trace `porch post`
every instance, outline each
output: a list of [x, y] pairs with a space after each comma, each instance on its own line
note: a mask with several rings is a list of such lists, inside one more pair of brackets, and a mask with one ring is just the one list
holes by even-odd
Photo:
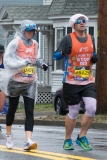
[[[48, 48], [49, 44], [49, 32], [47, 31], [43, 31], [42, 33], [44, 36], [44, 49], [43, 47], [44, 53], [44, 60], [48, 65], [49, 63], [49, 56], [48, 58], [49, 52], [49, 46]], [[44, 77], [44, 82], [45, 86], [49, 86], [49, 81], [48, 77], [49, 73], [49, 67], [48, 70], [45, 72]]]
[[6, 48], [8, 44], [8, 40], [9, 32], [6, 30], [4, 30], [4, 38], [3, 38], [5, 42], [4, 48], [6, 49]]
[[49, 46], [48, 49], [48, 66], [49, 64], [48, 75], [49, 84], [51, 87], [52, 75], [51, 77], [52, 67], [52, 63], [53, 49], [53, 31], [51, 31], [50, 30], [49, 35], [48, 39], [49, 37], [48, 46]]

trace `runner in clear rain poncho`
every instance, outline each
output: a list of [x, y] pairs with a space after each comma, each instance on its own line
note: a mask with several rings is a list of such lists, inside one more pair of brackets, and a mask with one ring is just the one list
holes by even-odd
[[35, 149], [37, 148], [37, 144], [31, 140], [33, 130], [34, 120], [33, 111], [36, 97], [35, 97], [37, 90], [37, 75], [35, 71], [35, 66], [39, 67], [45, 71], [49, 68], [48, 67], [43, 61], [38, 58], [38, 45], [37, 41], [32, 39], [35, 33], [36, 29], [36, 24], [30, 20], [23, 20], [20, 27], [20, 33], [16, 34], [14, 39], [8, 45], [4, 55], [4, 65], [5, 69], [0, 72], [1, 79], [0, 82], [0, 89], [4, 92], [9, 95], [9, 107], [8, 112], [6, 118], [6, 145], [9, 149], [13, 148], [13, 141], [11, 129], [14, 119], [15, 114], [18, 104], [20, 95], [22, 95], [24, 100], [25, 112], [26, 116], [25, 121], [25, 125], [26, 141], [24, 145], [24, 149], [27, 150]]

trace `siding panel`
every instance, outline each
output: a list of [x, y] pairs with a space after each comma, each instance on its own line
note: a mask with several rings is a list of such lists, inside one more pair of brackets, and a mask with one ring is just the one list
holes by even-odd
[[46, 5], [50, 5], [52, 1], [53, 0], [43, 0], [43, 4]]
[[38, 5], [43, 4], [43, 0], [32, 0], [28, 1], [24, 0], [17, 0], [19, 1], [13, 0], [0, 0], [0, 8], [1, 8], [3, 4], [8, 4], [15, 5], [13, 4], [18, 4], [22, 5], [20, 4], [25, 5]]
[[63, 71], [59, 71], [57, 72], [52, 72], [52, 85], [51, 92], [54, 93], [56, 92], [56, 90], [62, 87], [62, 81], [63, 75]]

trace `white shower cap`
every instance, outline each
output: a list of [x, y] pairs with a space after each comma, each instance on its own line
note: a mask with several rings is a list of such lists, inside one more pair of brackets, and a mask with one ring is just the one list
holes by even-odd
[[74, 25], [76, 21], [79, 17], [84, 17], [86, 21], [87, 24], [88, 20], [88, 17], [83, 14], [76, 14], [72, 16], [71, 16], [69, 20], [69, 23], [70, 27], [74, 28]]

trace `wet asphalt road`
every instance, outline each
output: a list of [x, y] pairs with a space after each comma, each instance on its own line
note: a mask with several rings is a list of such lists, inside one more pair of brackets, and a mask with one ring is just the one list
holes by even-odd
[[75, 142], [75, 140], [78, 134], [80, 129], [78, 128], [75, 129], [73, 133], [72, 139], [74, 144], [75, 150], [73, 151], [67, 151], [63, 150], [63, 143], [65, 132], [65, 131], [64, 127], [41, 126], [35, 126], [34, 129], [32, 140], [34, 140], [37, 142], [38, 146], [37, 150], [29, 152], [25, 152], [23, 151], [23, 147], [25, 140], [24, 126], [22, 125], [13, 125], [13, 131], [12, 129], [14, 141], [14, 148], [11, 150], [6, 149], [5, 144], [5, 134], [6, 128], [5, 130], [5, 125], [2, 125], [2, 133], [0, 133], [0, 160], [51, 160], [49, 159], [58, 160], [91, 160], [95, 159], [100, 160], [107, 160], [107, 130], [90, 129], [88, 132], [87, 136], [90, 142], [93, 146], [93, 151], [85, 151], [80, 148]]

